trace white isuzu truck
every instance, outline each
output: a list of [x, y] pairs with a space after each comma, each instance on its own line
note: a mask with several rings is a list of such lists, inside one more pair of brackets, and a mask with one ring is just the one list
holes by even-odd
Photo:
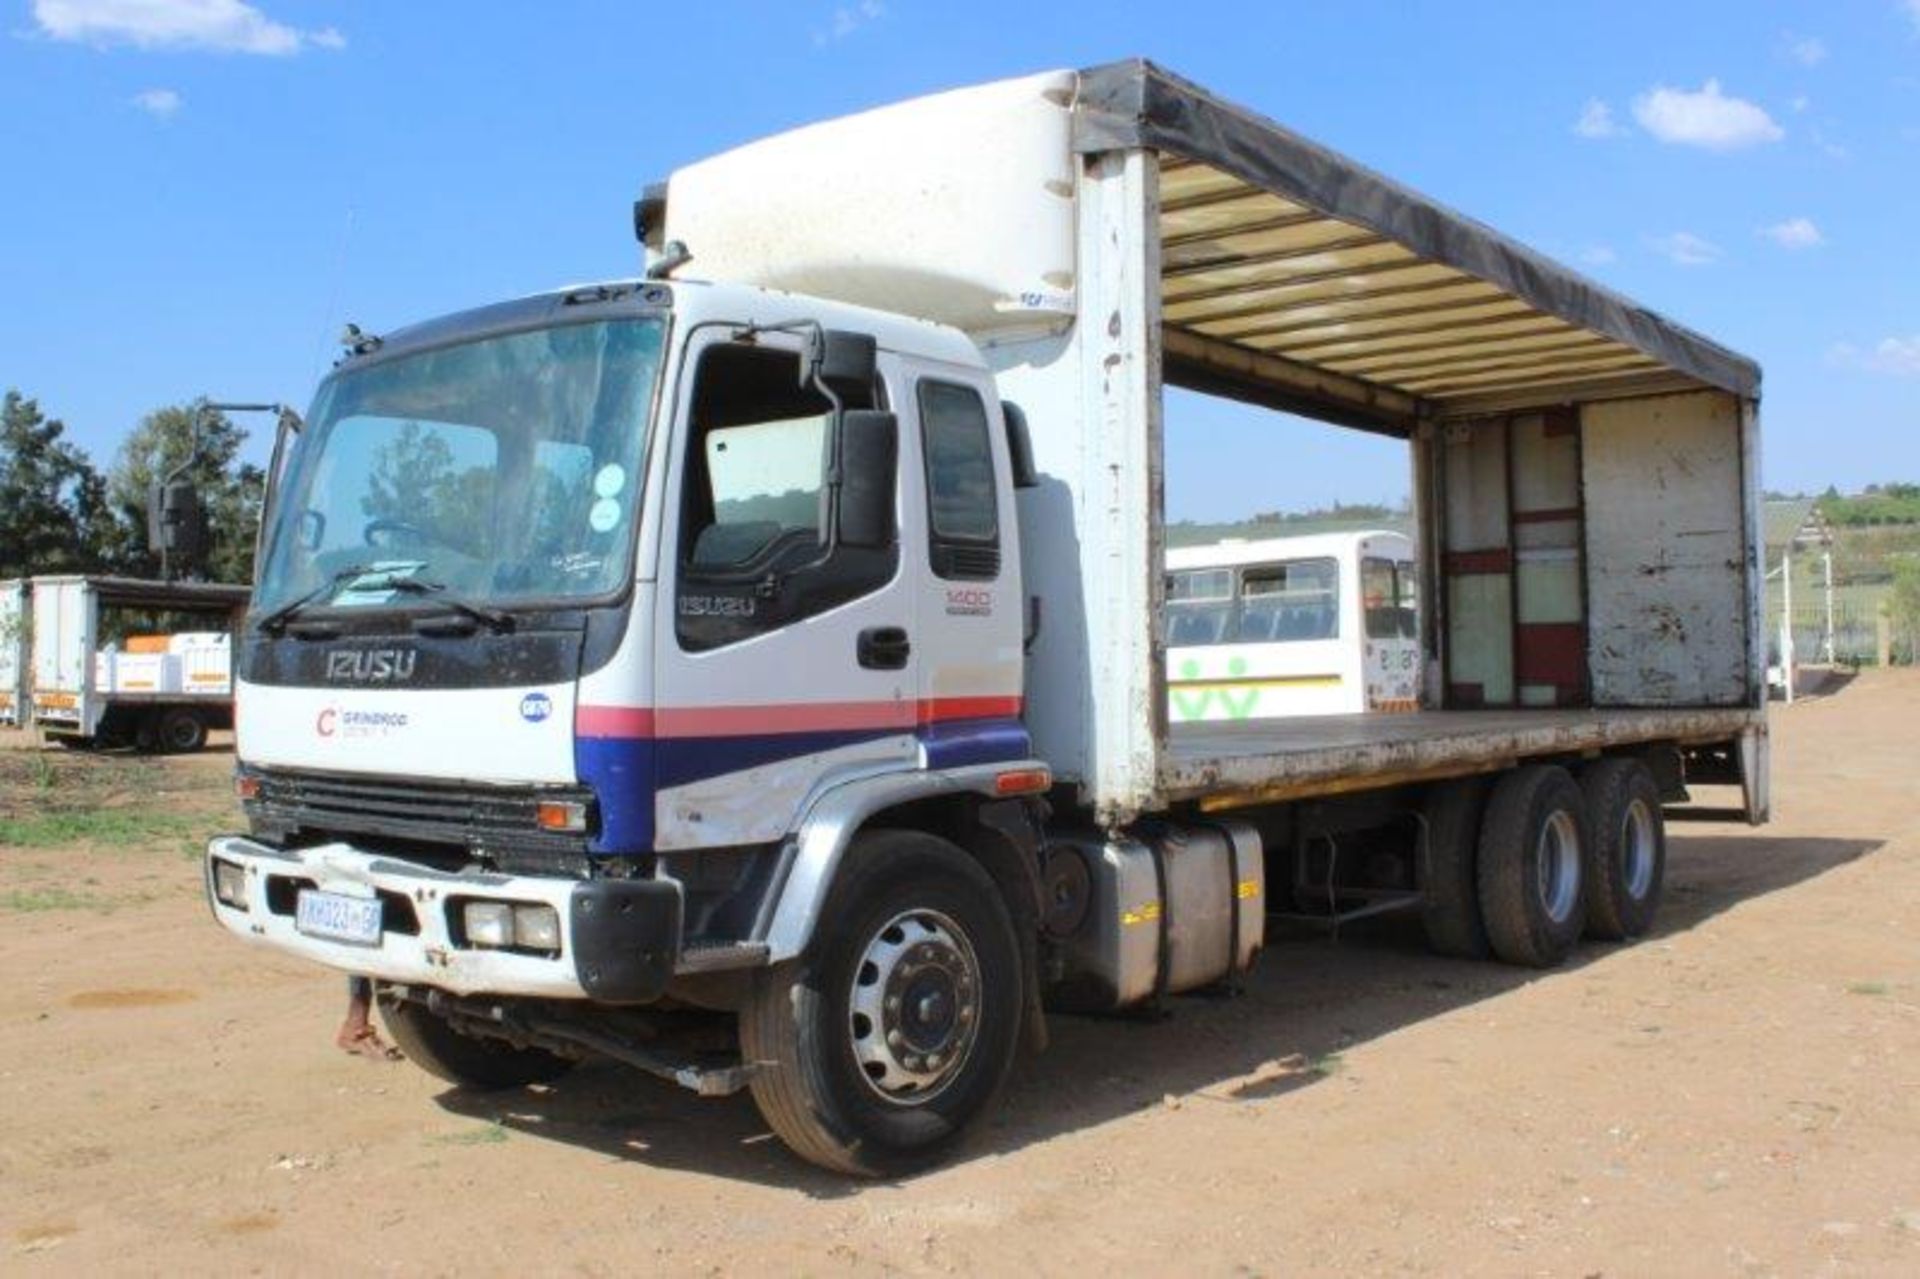
[[[1118, 1010], [1230, 981], [1256, 959], [1271, 919], [1417, 911], [1440, 951], [1551, 966], [1581, 940], [1643, 934], [1661, 897], [1665, 810], [1702, 784], [1739, 787], [1740, 802], [1691, 814], [1765, 819], [1767, 750], [1756, 540], [1759, 370], [1751, 362], [1380, 176], [1141, 61], [968, 88], [798, 130], [686, 167], [635, 205], [646, 278], [569, 288], [377, 334], [355, 334], [275, 474], [260, 572], [237, 663], [238, 786], [249, 830], [210, 841], [204, 870], [214, 915], [239, 938], [374, 979], [390, 1029], [417, 1064], [465, 1088], [552, 1080], [584, 1057], [616, 1058], [709, 1095], [748, 1089], [774, 1131], [805, 1159], [855, 1174], [891, 1174], [936, 1160], [991, 1104], [1023, 1046], [1044, 1044], [1047, 1010]], [[1418, 520], [1421, 707], [1413, 712], [1168, 725], [1161, 397], [1170, 383], [1406, 441]]]

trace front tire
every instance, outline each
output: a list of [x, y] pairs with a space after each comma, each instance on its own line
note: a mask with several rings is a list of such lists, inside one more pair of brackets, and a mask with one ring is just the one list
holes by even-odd
[[994, 1101], [1012, 1069], [1023, 1007], [1020, 951], [1008, 909], [988, 873], [953, 844], [920, 832], [880, 829], [855, 839], [813, 946], [798, 960], [760, 972], [739, 1023], [743, 1061], [759, 1065], [750, 1082], [755, 1103], [774, 1132], [800, 1157], [830, 1170], [862, 1176], [895, 1176], [923, 1169], [944, 1157], [974, 1118]]
[[574, 1062], [539, 1048], [516, 1048], [505, 1041], [464, 1035], [419, 1003], [382, 994], [380, 1002], [384, 1021], [402, 1053], [430, 1074], [457, 1086], [482, 1092], [550, 1082], [570, 1071]]
[[1576, 944], [1584, 926], [1584, 865], [1589, 840], [1585, 796], [1566, 770], [1556, 766], [1531, 765], [1511, 770], [1495, 785], [1483, 817], [1478, 854], [1478, 877], [1481, 911], [1493, 952], [1506, 962], [1543, 969], [1559, 964]]

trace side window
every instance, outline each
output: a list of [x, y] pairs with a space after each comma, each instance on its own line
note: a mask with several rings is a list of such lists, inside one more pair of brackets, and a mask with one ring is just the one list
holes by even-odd
[[1226, 642], [1233, 614], [1233, 571], [1227, 568], [1174, 570], [1167, 575], [1167, 643], [1169, 647], [1207, 646]]
[[684, 647], [695, 651], [725, 645], [774, 629], [872, 591], [894, 576], [895, 551], [842, 548], [827, 557], [826, 473], [831, 435], [831, 404], [810, 387], [800, 385], [800, 361], [796, 353], [742, 342], [708, 347], [696, 369], [683, 471], [675, 629]]
[[947, 580], [992, 580], [999, 575], [1000, 559], [994, 477], [987, 412], [980, 394], [973, 387], [923, 379], [918, 386], [928, 491], [931, 564], [936, 575]]
[[1415, 592], [1411, 564], [1368, 556], [1362, 562], [1361, 585], [1367, 637], [1376, 639], [1417, 638], [1417, 620], [1414, 602]]
[[1332, 639], [1339, 636], [1338, 566], [1333, 559], [1312, 559], [1247, 568], [1243, 575], [1240, 615], [1235, 639], [1239, 642], [1283, 642]]

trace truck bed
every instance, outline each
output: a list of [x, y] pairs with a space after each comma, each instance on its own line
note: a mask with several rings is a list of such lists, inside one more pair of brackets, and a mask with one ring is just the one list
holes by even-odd
[[1510, 764], [1524, 758], [1653, 741], [1700, 743], [1734, 738], [1744, 727], [1764, 722], [1762, 713], [1744, 708], [1616, 709], [1436, 710], [1174, 725], [1161, 758], [1161, 793], [1168, 802], [1206, 798], [1235, 802], [1294, 799], [1468, 773]]

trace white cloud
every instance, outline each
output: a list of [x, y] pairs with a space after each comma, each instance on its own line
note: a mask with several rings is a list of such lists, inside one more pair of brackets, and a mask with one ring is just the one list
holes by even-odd
[[1920, 33], [1920, 0], [1901, 0], [1903, 7], [1914, 24], [1917, 33]]
[[1676, 264], [1689, 267], [1709, 265], [1719, 260], [1723, 250], [1709, 241], [1688, 231], [1676, 231], [1670, 234], [1653, 238], [1649, 242], [1650, 247]]
[[1829, 351], [1829, 362], [1840, 366], [1896, 376], [1920, 376], [1920, 332], [1909, 337], [1886, 337], [1871, 348], [1864, 350], [1848, 343], [1837, 344]]
[[1580, 137], [1592, 139], [1606, 139], [1625, 135], [1628, 131], [1617, 122], [1608, 103], [1597, 98], [1587, 100], [1572, 130]]
[[1617, 260], [1617, 254], [1612, 247], [1601, 243], [1584, 248], [1579, 255], [1581, 261], [1585, 264], [1593, 266], [1602, 266], [1611, 264]]
[[1808, 110], [1811, 104], [1811, 100], [1807, 95], [1801, 94], [1790, 99], [1789, 106], [1796, 114], [1803, 113]]
[[202, 50], [272, 56], [292, 55], [309, 45], [336, 50], [345, 46], [345, 37], [333, 27], [304, 31], [273, 20], [243, 0], [34, 0], [33, 11], [40, 30], [51, 38], [103, 47], [126, 45], [149, 50]]
[[1635, 99], [1632, 112], [1640, 124], [1659, 141], [1727, 152], [1782, 139], [1784, 132], [1763, 108], [1747, 100], [1723, 94], [1718, 80], [1709, 78], [1698, 92], [1661, 85]]
[[1789, 58], [1803, 66], [1810, 68], [1818, 66], [1827, 59], [1829, 52], [1823, 41], [1816, 37], [1797, 38], [1789, 36], [1786, 51]]
[[839, 6], [832, 12], [828, 30], [815, 32], [814, 42], [817, 47], [843, 40], [861, 27], [884, 17], [887, 11], [883, 0], [855, 0], [855, 2]]
[[1825, 243], [1825, 238], [1814, 222], [1808, 218], [1801, 215], [1761, 229], [1760, 234], [1783, 248], [1794, 250], [1818, 247]]
[[162, 121], [171, 119], [183, 106], [183, 98], [174, 90], [163, 88], [146, 89], [129, 100], [134, 107]]

